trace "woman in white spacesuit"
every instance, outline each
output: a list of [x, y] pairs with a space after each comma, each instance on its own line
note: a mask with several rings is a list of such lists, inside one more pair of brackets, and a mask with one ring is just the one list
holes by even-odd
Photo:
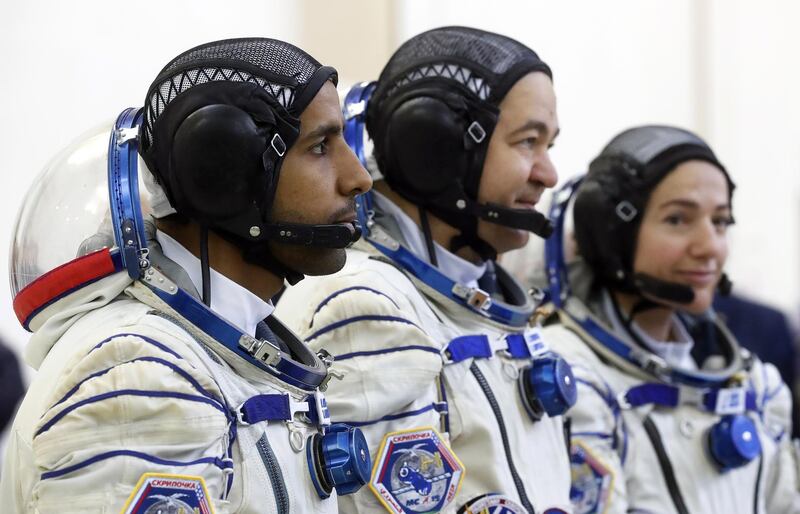
[[[707, 144], [691, 132], [668, 126], [643, 126], [624, 131], [612, 140], [591, 164], [586, 176], [567, 185], [558, 197], [551, 213], [556, 222], [556, 234], [546, 245], [550, 290], [560, 321], [544, 328], [544, 337], [571, 362], [578, 384], [578, 402], [571, 412], [572, 500], [577, 513], [788, 513], [800, 510], [796, 458], [789, 438], [791, 399], [777, 371], [740, 348], [724, 326], [717, 322], [710, 308], [715, 291], [731, 288], [723, 271], [728, 251], [726, 236], [732, 218], [733, 181]], [[694, 334], [710, 327], [716, 351], [700, 361], [693, 352]], [[564, 226], [571, 211], [573, 215], [578, 257], [565, 264]]]
[[[148, 91], [143, 109], [126, 109], [116, 121], [82, 138], [56, 158], [37, 181], [23, 205], [15, 231], [11, 275], [15, 309], [20, 322], [32, 332], [25, 359], [39, 371], [15, 420], [2, 474], [2, 512], [98, 512], [337, 513], [336, 495], [358, 491], [370, 473], [369, 451], [359, 429], [331, 424], [323, 392], [328, 376], [328, 357], [312, 351], [272, 316], [271, 299], [287, 280], [294, 283], [308, 273], [330, 273], [343, 267], [346, 247], [360, 236], [355, 221], [355, 196], [369, 190], [372, 182], [342, 137], [343, 122], [336, 88], [336, 72], [289, 43], [260, 37], [212, 42], [184, 52], [165, 66]], [[137, 174], [141, 173], [150, 193], [140, 206]], [[157, 219], [146, 225], [143, 211]]]

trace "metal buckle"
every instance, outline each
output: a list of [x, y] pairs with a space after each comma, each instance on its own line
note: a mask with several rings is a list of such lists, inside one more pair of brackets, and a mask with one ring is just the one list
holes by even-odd
[[272, 147], [278, 155], [279, 157], [283, 157], [285, 155], [287, 148], [285, 143], [279, 134], [275, 133], [272, 138], [271, 143]]
[[279, 348], [266, 340], [259, 340], [243, 333], [239, 340], [239, 346], [248, 352], [252, 356], [268, 365], [275, 366], [281, 361], [281, 352]]
[[117, 145], [121, 146], [132, 140], [138, 140], [138, 126], [127, 128], [122, 128], [118, 129], [117, 134]]
[[490, 295], [486, 292], [478, 288], [471, 289], [466, 298], [467, 303], [474, 308], [481, 310], [486, 310], [490, 307], [492, 303], [492, 299]]
[[477, 121], [473, 121], [468, 127], [467, 132], [470, 136], [476, 143], [480, 143], [484, 140], [486, 136], [486, 132], [483, 128]]
[[251, 424], [243, 419], [243, 413], [242, 409], [244, 406], [245, 402], [242, 402], [235, 410], [236, 418], [239, 425], [248, 426]]
[[638, 212], [636, 208], [629, 202], [627, 200], [623, 200], [617, 204], [615, 210], [617, 215], [625, 222], [629, 222], [636, 216]]
[[361, 115], [365, 112], [366, 106], [366, 101], [362, 100], [361, 101], [347, 105], [346, 110], [346, 120], [349, 120], [353, 118]]
[[621, 410], [631, 410], [632, 406], [627, 399], [626, 394], [627, 396], [627, 391], [623, 391], [616, 395], [616, 402]]

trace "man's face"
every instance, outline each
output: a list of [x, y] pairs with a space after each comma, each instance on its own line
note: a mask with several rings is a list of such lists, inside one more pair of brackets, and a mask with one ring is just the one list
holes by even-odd
[[[277, 223], [330, 224], [352, 222], [356, 219], [355, 196], [369, 190], [373, 182], [343, 138], [343, 118], [335, 86], [327, 81], [300, 116], [301, 125], [298, 139], [288, 151], [282, 165], [273, 206], [272, 219]], [[345, 262], [345, 250], [270, 243], [270, 249], [277, 259], [294, 270], [307, 275], [321, 275], [333, 273], [341, 269]]]
[[[500, 104], [500, 115], [488, 146], [477, 198], [480, 203], [494, 203], [508, 208], [533, 210], [544, 190], [555, 186], [557, 182], [557, 173], [550, 159], [549, 151], [559, 131], [555, 95], [551, 79], [543, 72], [532, 72], [521, 78], [509, 91]], [[527, 231], [509, 228], [481, 220], [478, 225], [478, 235], [499, 253], [519, 248], [527, 243], [529, 235]]]

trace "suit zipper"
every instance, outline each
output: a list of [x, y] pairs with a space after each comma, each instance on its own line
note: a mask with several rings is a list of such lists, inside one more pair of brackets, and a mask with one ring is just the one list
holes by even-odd
[[762, 476], [763, 464], [763, 453], [759, 458], [759, 464], [757, 473], [757, 477], [755, 485], [754, 496], [754, 505], [753, 510], [754, 514], [759, 514], [759, 501], [760, 485]]
[[290, 506], [288, 493], [286, 487], [281, 470], [274, 453], [267, 439], [265, 432], [256, 443], [257, 449], [268, 474], [271, 484], [276, 503], [277, 514], [288, 514]]
[[522, 481], [515, 467], [512, 459], [512, 455], [504, 421], [499, 405], [485, 377], [478, 367], [476, 361], [470, 365], [470, 370], [475, 377], [478, 383], [482, 389], [490, 405], [496, 419], [500, 432], [509, 468], [521, 502], [527, 511], [531, 514], [536, 514], [528, 498]]
[[678, 485], [671, 462], [662, 443], [660, 435], [656, 426], [652, 419], [648, 415], [644, 420], [644, 427], [647, 434], [655, 451], [672, 500], [676, 509], [679, 514], [689, 514]]

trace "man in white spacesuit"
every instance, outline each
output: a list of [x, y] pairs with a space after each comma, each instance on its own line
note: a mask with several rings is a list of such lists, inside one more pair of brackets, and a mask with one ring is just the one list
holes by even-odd
[[[253, 38], [214, 42], [186, 51], [168, 64], [151, 85], [143, 110], [126, 109], [114, 125], [83, 139], [53, 162], [32, 190], [21, 211], [11, 257], [15, 310], [23, 325], [33, 332], [25, 357], [38, 372], [15, 422], [2, 475], [3, 512], [211, 512], [286, 513], [337, 512], [336, 495], [355, 492], [369, 478], [369, 451], [359, 429], [330, 423], [323, 391], [327, 377], [328, 356], [314, 353], [273, 317], [271, 299], [287, 280], [294, 283], [306, 274], [332, 273], [344, 265], [344, 248], [359, 237], [354, 198], [370, 189], [372, 181], [344, 140], [335, 71], [290, 44], [269, 39]], [[140, 207], [137, 172], [141, 172], [150, 193]], [[158, 221], [146, 224], [141, 210], [149, 210]], [[60, 262], [51, 241], [59, 241], [64, 258]], [[78, 232], [70, 244], [63, 244], [70, 232]]]
[[332, 353], [340, 380], [331, 380], [328, 398], [333, 418], [363, 428], [373, 451], [374, 465], [370, 489], [340, 500], [343, 512], [482, 512], [502, 508], [508, 513], [568, 512], [570, 475], [563, 413], [574, 400], [574, 384], [567, 364], [544, 345], [530, 320], [538, 303], [494, 263], [497, 253], [524, 246], [531, 232], [546, 236], [550, 225], [533, 209], [543, 191], [556, 184], [557, 176], [548, 152], [559, 130], [550, 68], [530, 49], [508, 37], [463, 27], [446, 27], [419, 34], [400, 47], [386, 65], [376, 85], [358, 86], [348, 95], [346, 136], [363, 157], [361, 120], [365, 118], [382, 178], [371, 194], [359, 197], [359, 208], [366, 239], [349, 250], [347, 266], [338, 274], [322, 279], [308, 280], [286, 291], [276, 310], [314, 348]]
[[[615, 137], [594, 161], [579, 186], [569, 183], [552, 209], [556, 233], [546, 243], [550, 290], [558, 311], [557, 323], [544, 327], [543, 336], [572, 364], [579, 390], [578, 401], [569, 413], [572, 430], [572, 496], [576, 513], [732, 513], [784, 514], [800, 512], [797, 465], [791, 442], [791, 398], [776, 369], [743, 350], [710, 309], [715, 290], [726, 291], [731, 287], [723, 272], [727, 255], [726, 230], [732, 222], [733, 181], [706, 142], [686, 130], [664, 126], [644, 126], [627, 130]], [[572, 211], [578, 257], [567, 259], [566, 220]], [[693, 344], [699, 336], [716, 347], [710, 356], [699, 360]]]

